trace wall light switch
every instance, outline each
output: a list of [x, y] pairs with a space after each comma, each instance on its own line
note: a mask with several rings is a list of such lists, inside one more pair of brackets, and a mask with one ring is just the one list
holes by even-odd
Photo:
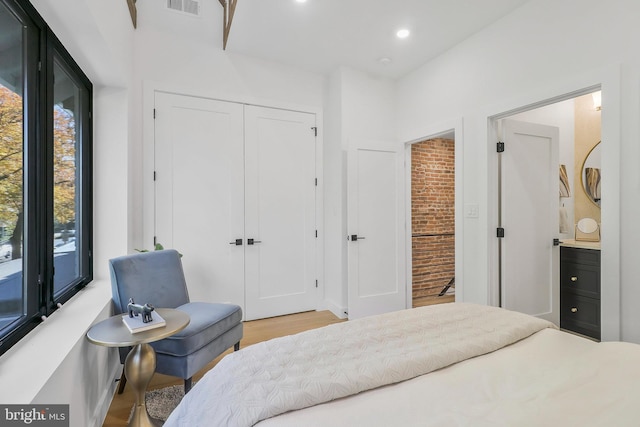
[[478, 218], [479, 216], [479, 205], [477, 204], [465, 204], [465, 217], [470, 218]]

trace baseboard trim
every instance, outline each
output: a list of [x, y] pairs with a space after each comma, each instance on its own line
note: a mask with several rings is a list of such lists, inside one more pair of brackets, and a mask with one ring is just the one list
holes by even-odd
[[109, 386], [104, 389], [98, 401], [99, 403], [93, 413], [90, 422], [92, 426], [99, 427], [103, 425], [111, 405], [118, 384], [115, 380], [120, 377], [120, 372], [122, 365], [119, 361], [119, 356], [113, 360], [108, 378], [114, 378], [109, 384]]
[[342, 307], [338, 305], [331, 301], [325, 300], [325, 308], [330, 311], [337, 317], [341, 319], [345, 319], [348, 318], [348, 311], [346, 307]]

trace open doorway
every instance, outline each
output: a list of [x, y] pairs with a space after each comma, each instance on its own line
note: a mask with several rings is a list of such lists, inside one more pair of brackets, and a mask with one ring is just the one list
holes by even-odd
[[411, 225], [412, 307], [451, 302], [455, 301], [455, 133], [451, 132], [446, 134], [415, 143], [411, 145]]
[[[533, 109], [504, 115], [493, 120], [494, 129], [502, 143], [498, 147], [498, 198], [499, 306], [544, 318], [564, 327], [569, 319], [598, 331], [592, 336], [600, 338], [600, 173], [599, 156], [590, 155], [601, 142], [601, 117], [597, 102], [599, 91], [591, 89], [557, 102]], [[597, 232], [585, 239], [583, 235], [576, 236], [577, 224], [584, 218], [590, 218], [597, 226]], [[585, 169], [597, 169], [597, 184], [592, 188], [588, 188]], [[595, 166], [587, 162], [592, 157], [599, 163]], [[555, 136], [544, 130], [555, 129]]]

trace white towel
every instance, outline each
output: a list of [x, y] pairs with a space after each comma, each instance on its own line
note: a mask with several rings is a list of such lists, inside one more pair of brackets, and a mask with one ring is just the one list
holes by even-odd
[[561, 206], [559, 212], [559, 232], [562, 233], [570, 233], [570, 228], [567, 210], [564, 206]]

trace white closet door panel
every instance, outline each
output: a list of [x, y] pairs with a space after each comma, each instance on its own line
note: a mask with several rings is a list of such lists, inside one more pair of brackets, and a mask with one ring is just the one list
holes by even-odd
[[392, 142], [364, 140], [351, 145], [348, 155], [348, 229], [350, 233], [348, 247], [348, 317], [352, 319], [406, 308], [406, 289], [404, 244], [403, 173], [404, 169], [402, 151], [398, 145]]
[[244, 247], [229, 243], [243, 238], [244, 199], [243, 150], [243, 116], [242, 105], [174, 94], [156, 93], [155, 161], [156, 179], [156, 239], [167, 248], [174, 248], [183, 254], [182, 260], [191, 299], [195, 301], [228, 302], [244, 305]]
[[245, 259], [246, 319], [254, 319], [316, 309], [315, 252], [316, 248], [315, 221], [315, 138], [313, 128], [315, 124], [315, 115], [311, 114], [250, 106], [245, 106], [245, 171], [246, 183], [245, 192], [246, 214], [245, 218], [246, 238], [255, 240], [255, 244], [246, 246]]

